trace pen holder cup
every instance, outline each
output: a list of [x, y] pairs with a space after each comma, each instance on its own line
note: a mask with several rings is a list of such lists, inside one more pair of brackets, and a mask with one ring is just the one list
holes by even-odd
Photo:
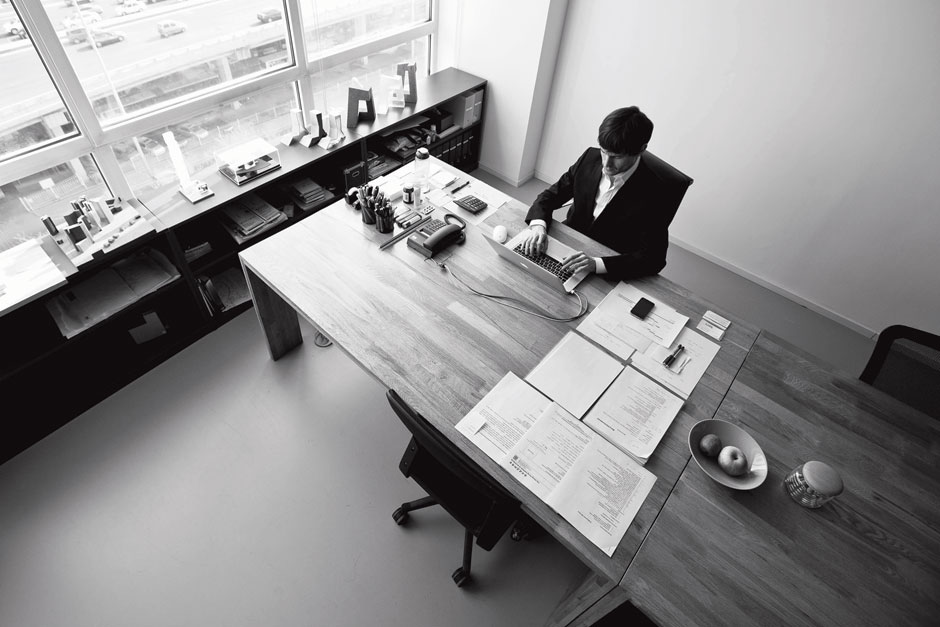
[[394, 218], [392, 214], [388, 213], [384, 214], [376, 214], [375, 221], [376, 228], [379, 233], [387, 234], [393, 232], [394, 226]]
[[376, 216], [374, 208], [369, 201], [364, 201], [366, 202], [361, 202], [361, 214], [362, 220], [364, 224], [371, 225], [376, 223]]

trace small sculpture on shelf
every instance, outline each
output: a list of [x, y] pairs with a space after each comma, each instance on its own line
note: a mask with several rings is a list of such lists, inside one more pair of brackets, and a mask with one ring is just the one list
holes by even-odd
[[309, 129], [308, 134], [304, 135], [300, 140], [301, 144], [308, 148], [319, 142], [323, 138], [327, 136], [323, 123], [323, 115], [318, 109], [310, 109], [310, 119], [315, 122], [315, 125]]
[[341, 114], [335, 111], [330, 113], [329, 120], [329, 130], [327, 135], [321, 139], [318, 145], [322, 148], [328, 150], [333, 148], [345, 140], [345, 135], [342, 130], [342, 123]]
[[404, 62], [397, 64], [397, 73], [402, 79], [404, 93], [403, 94], [403, 100], [404, 104], [417, 104], [416, 69], [416, 62]]
[[304, 120], [302, 108], [292, 108], [290, 111], [291, 127], [291, 131], [280, 138], [280, 143], [286, 146], [290, 146], [294, 143], [299, 142], [309, 134]]
[[374, 107], [372, 88], [366, 89], [355, 87], [349, 87], [347, 118], [347, 128], [355, 128], [359, 122], [375, 120], [375, 105]]
[[163, 135], [175, 172], [179, 181], [179, 192], [190, 202], [194, 204], [199, 201], [214, 195], [206, 183], [197, 179], [191, 179], [181, 150], [172, 131], [166, 131]]

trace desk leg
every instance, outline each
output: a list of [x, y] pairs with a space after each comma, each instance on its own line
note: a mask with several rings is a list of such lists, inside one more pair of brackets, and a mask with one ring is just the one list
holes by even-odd
[[250, 269], [243, 264], [244, 271], [253, 303], [267, 341], [270, 354], [274, 361], [303, 342], [297, 312]]
[[575, 626], [583, 626], [588, 627], [624, 602], [628, 600], [628, 595], [613, 582], [604, 577], [590, 571], [581, 583], [569, 592], [555, 609], [545, 624], [550, 627]]

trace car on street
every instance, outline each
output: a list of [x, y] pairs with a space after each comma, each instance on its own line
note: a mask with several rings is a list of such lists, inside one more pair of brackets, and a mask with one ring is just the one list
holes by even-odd
[[95, 12], [89, 11], [82, 11], [66, 18], [63, 20], [63, 24], [66, 29], [75, 28], [79, 28], [85, 25], [90, 25], [101, 21], [101, 16]]
[[174, 130], [184, 134], [187, 134], [193, 136], [199, 140], [207, 139], [209, 135], [209, 131], [197, 124], [193, 123], [184, 123], [175, 126]]
[[124, 3], [118, 6], [116, 11], [118, 16], [124, 16], [136, 13], [142, 12], [146, 6], [138, 0], [126, 0]]
[[94, 0], [65, 0], [65, 6], [82, 6], [86, 8], [90, 6], [95, 8], [100, 14], [101, 10], [100, 7], [94, 3]]
[[98, 48], [120, 42], [125, 40], [126, 36], [124, 33], [115, 31], [100, 31], [96, 30], [91, 32], [92, 38], [92, 45]]
[[267, 9], [262, 11], [257, 14], [257, 18], [262, 24], [282, 19], [282, 12], [278, 9]]
[[166, 152], [166, 148], [159, 142], [147, 136], [138, 137], [138, 141], [142, 149], [154, 156], [160, 156]]
[[184, 23], [174, 20], [165, 20], [157, 23], [157, 29], [161, 38], [165, 38], [177, 34], [185, 32], [187, 27]]

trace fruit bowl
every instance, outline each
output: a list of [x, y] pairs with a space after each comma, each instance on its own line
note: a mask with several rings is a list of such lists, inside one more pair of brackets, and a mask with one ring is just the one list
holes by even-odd
[[[751, 435], [736, 425], [726, 421], [717, 419], [711, 419], [698, 422], [691, 429], [689, 435], [689, 445], [692, 457], [701, 469], [711, 478], [722, 485], [739, 490], [750, 490], [762, 484], [768, 473], [767, 461], [763, 451]], [[745, 454], [749, 465], [747, 472], [739, 476], [731, 476], [720, 467], [715, 457], [710, 457], [700, 450], [699, 442], [706, 434], [715, 434], [720, 438], [723, 446], [735, 446]]]

